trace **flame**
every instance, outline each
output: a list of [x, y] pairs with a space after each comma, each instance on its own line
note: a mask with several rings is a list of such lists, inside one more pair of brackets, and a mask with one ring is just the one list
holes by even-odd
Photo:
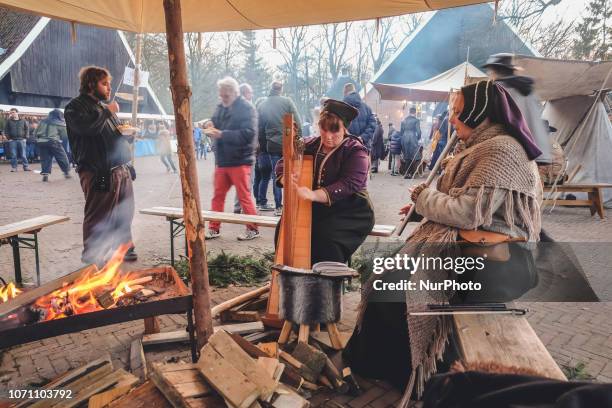
[[87, 313], [103, 309], [96, 299], [96, 292], [102, 292], [106, 287], [114, 289], [111, 294], [113, 301], [112, 308], [122, 296], [132, 291], [128, 284], [131, 275], [122, 275], [120, 268], [124, 256], [132, 244], [122, 244], [115, 252], [112, 257], [100, 271], [89, 272], [81, 276], [71, 283], [45, 296], [38, 298], [35, 304], [36, 308], [46, 311], [41, 320], [46, 321], [65, 317], [77, 314]]
[[9, 285], [3, 286], [5, 287], [0, 288], [0, 303], [6, 302], [9, 300], [14, 298], [23, 292], [17, 288], [14, 284], [14, 283], [11, 282], [7, 284]]

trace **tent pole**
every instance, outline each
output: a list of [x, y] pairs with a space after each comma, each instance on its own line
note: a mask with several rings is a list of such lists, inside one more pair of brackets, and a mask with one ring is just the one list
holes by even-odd
[[[135, 64], [133, 81], [132, 108], [132, 117], [131, 119], [133, 127], [138, 127], [137, 119], [138, 109], [139, 90], [140, 84], [140, 70], [142, 50], [142, 40], [143, 34], [137, 32], [136, 37], [136, 47]], [[131, 151], [131, 159], [133, 165], [134, 163], [135, 151], [134, 144], [132, 144]]]
[[188, 245], [189, 261], [193, 298], [193, 303], [198, 347], [201, 348], [212, 334], [212, 322], [210, 305], [208, 273], [204, 238], [205, 226], [202, 219], [194, 143], [192, 135], [192, 123], [190, 105], [191, 92], [188, 81], [182, 24], [181, 7], [181, 0], [163, 0], [165, 15], [171, 87], [174, 109], [176, 131], [178, 142], [178, 151], [181, 183], [182, 187], [185, 230]]

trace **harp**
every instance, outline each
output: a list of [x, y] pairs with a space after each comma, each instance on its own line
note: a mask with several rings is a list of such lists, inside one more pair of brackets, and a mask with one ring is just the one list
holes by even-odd
[[[295, 132], [293, 116], [288, 114], [283, 117], [283, 161], [284, 165], [283, 174], [283, 215], [280, 224], [275, 256], [275, 263], [305, 269], [311, 269], [311, 237], [312, 205], [310, 201], [299, 198], [297, 191], [297, 186], [305, 186], [312, 189], [314, 157], [303, 155], [304, 143]], [[281, 328], [283, 323], [279, 316], [279, 298], [278, 271], [272, 270], [270, 292], [266, 312], [261, 321], [267, 326]], [[297, 183], [289, 182], [297, 179]]]

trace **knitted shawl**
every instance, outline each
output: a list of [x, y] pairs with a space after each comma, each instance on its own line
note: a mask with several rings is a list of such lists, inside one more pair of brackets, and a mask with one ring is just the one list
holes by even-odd
[[[491, 225], [494, 211], [486, 197], [492, 199], [494, 191], [503, 190], [507, 194], [503, 205], [505, 222], [511, 228], [519, 227], [528, 233], [528, 241], [537, 241], [541, 227], [540, 206], [536, 195], [539, 179], [535, 162], [529, 160], [524, 149], [516, 139], [508, 135], [502, 124], [481, 123], [466, 142], [466, 148], [454, 157], [447, 166], [437, 185], [439, 191], [455, 197], [465, 194], [470, 189], [477, 189], [476, 201], [477, 225], [483, 227]], [[436, 361], [441, 359], [452, 327], [452, 319], [447, 316], [412, 316], [408, 314], [407, 319], [410, 344], [412, 373], [401, 406], [406, 406], [415, 386], [418, 398], [423, 393], [425, 381], [436, 372]], [[399, 253], [417, 256], [423, 254], [428, 257], [457, 255], [458, 248], [456, 244], [458, 229], [424, 219], [409, 237]], [[428, 293], [421, 291], [406, 292], [407, 311], [424, 310], [428, 303], [446, 302], [453, 294]], [[412, 281], [450, 279], [448, 273], [443, 271], [417, 270], [412, 276]], [[358, 324], [359, 329], [374, 279], [380, 279], [380, 275], [373, 275], [364, 288]]]

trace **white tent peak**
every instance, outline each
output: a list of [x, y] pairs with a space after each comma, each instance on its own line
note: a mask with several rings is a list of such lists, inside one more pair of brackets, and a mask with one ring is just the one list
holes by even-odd
[[424, 102], [439, 102], [448, 99], [449, 92], [453, 89], [459, 89], [467, 83], [473, 82], [475, 80], [486, 79], [486, 74], [467, 61], [452, 68], [429, 79], [409, 84], [387, 84], [373, 83], [372, 85], [377, 89], [381, 96], [381, 100], [406, 100]]

